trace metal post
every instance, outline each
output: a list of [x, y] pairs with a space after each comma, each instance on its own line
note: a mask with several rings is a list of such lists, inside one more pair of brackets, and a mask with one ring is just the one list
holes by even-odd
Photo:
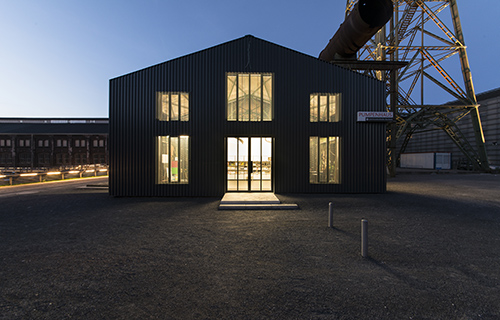
[[9, 182], [12, 187], [13, 184], [13, 177], [9, 177]]
[[367, 258], [368, 256], [368, 222], [366, 219], [362, 219], [361, 222], [361, 254], [363, 258]]
[[329, 209], [328, 226], [331, 228], [333, 228], [333, 206], [332, 202], [329, 202]]

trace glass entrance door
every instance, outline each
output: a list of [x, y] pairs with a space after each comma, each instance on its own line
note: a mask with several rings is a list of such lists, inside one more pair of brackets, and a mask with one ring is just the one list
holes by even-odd
[[271, 180], [272, 174], [271, 170], [272, 166], [272, 137], [227, 137], [227, 191], [272, 191], [272, 185]]

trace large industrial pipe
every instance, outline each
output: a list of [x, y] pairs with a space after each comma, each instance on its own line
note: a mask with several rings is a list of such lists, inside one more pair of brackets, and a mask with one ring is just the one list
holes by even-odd
[[389, 21], [393, 13], [393, 4], [391, 0], [359, 0], [343, 23], [320, 54], [319, 58], [326, 61], [352, 59], [356, 59], [356, 52], [376, 33]]

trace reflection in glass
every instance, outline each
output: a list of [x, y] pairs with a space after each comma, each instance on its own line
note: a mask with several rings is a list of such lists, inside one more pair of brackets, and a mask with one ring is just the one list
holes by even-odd
[[323, 95], [322, 95], [318, 98], [320, 98], [320, 121], [323, 122], [327, 122], [328, 120], [328, 109], [327, 100], [327, 96]]

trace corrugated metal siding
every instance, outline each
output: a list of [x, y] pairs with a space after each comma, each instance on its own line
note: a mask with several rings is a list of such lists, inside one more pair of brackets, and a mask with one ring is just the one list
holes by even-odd
[[[111, 160], [110, 193], [116, 196], [221, 196], [226, 190], [226, 169], [225, 136], [274, 136], [273, 172], [274, 191], [278, 193], [385, 192], [385, 125], [380, 123], [356, 123], [356, 111], [385, 111], [384, 84], [375, 80], [271, 43], [249, 36], [242, 38], [205, 50], [117, 78], [110, 81], [110, 156]], [[272, 122], [227, 122], [225, 116], [226, 72], [258, 72], [274, 74], [274, 118]], [[160, 135], [190, 135], [190, 169], [188, 185], [155, 185], [155, 137]], [[342, 168], [341, 185], [319, 185], [309, 184], [309, 136], [341, 136]], [[155, 119], [155, 91], [190, 92], [190, 122], [160, 122]], [[337, 123], [309, 123], [309, 95], [316, 92], [333, 93], [341, 92], [342, 96], [342, 120]]]
[[[500, 89], [496, 89], [488, 92], [476, 95], [480, 105], [479, 109], [484, 136], [486, 149], [491, 166], [500, 166]], [[461, 161], [465, 161], [466, 157], [445, 132], [440, 130], [413, 134], [405, 152], [409, 153], [414, 152], [452, 152], [453, 168], [456, 168]], [[467, 115], [457, 123], [458, 127], [472, 145], [476, 148], [475, 139], [475, 135], [470, 115]]]

